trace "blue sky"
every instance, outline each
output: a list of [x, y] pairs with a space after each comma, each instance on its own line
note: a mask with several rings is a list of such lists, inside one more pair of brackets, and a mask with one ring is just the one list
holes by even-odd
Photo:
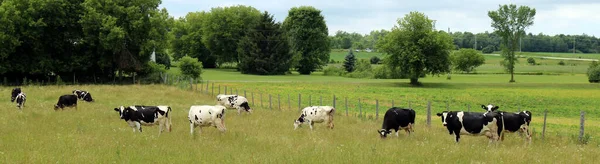
[[533, 25], [527, 29], [528, 33], [536, 34], [541, 33], [552, 35], [559, 34], [585, 34], [600, 37], [600, 1], [596, 0], [467, 0], [385, 0], [289, 0], [270, 1], [262, 0], [164, 0], [160, 7], [165, 7], [173, 17], [185, 16], [188, 12], [199, 11], [208, 11], [212, 8], [236, 5], [247, 5], [252, 6], [262, 11], [267, 11], [274, 15], [277, 21], [283, 21], [287, 15], [288, 10], [292, 7], [305, 5], [314, 7], [321, 10], [328, 26], [330, 35], [339, 30], [364, 34], [376, 29], [390, 29], [396, 24], [397, 19], [412, 11], [424, 12], [430, 19], [436, 20], [436, 28], [445, 30], [456, 31], [482, 32], [487, 31], [492, 32], [491, 21], [487, 15], [488, 11], [498, 9], [498, 4], [509, 4], [526, 5], [537, 10]]

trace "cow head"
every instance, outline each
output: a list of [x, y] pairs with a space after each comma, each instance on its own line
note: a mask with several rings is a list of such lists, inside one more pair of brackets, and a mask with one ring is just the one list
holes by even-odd
[[441, 119], [443, 126], [447, 126], [447, 124], [446, 120], [448, 117], [449, 111], [445, 111], [441, 113], [437, 113], [436, 115], [440, 117], [441, 117]]
[[84, 95], [83, 100], [89, 102], [93, 102], [94, 101], [90, 93], [88, 92], [84, 92]]
[[22, 108], [24, 101], [25, 103], [26, 97], [24, 93], [23, 93], [19, 93], [16, 97], [17, 107]]
[[300, 126], [305, 122], [305, 116], [306, 115], [302, 114], [301, 115], [298, 119], [294, 120], [294, 130], [298, 128]]
[[488, 104], [490, 105], [485, 106], [487, 105], [481, 105], [482, 109], [483, 109], [489, 112], [493, 112], [497, 110], [498, 108], [499, 110], [499, 106], [496, 106], [492, 104]]
[[381, 129], [377, 131], [379, 133], [381, 138], [386, 138], [388, 134], [390, 134], [392, 131], [391, 130]]
[[242, 108], [246, 111], [250, 113], [252, 113], [252, 109], [249, 107], [248, 102], [244, 102], [239, 106]]
[[19, 88], [14, 88], [11, 93], [11, 102], [14, 102], [18, 94], [21, 93], [21, 89]]
[[113, 109], [118, 112], [119, 112], [120, 118], [120, 119], [124, 119], [128, 118], [130, 112], [129, 111], [133, 110], [129, 107], [119, 106], [121, 107], [115, 108]]

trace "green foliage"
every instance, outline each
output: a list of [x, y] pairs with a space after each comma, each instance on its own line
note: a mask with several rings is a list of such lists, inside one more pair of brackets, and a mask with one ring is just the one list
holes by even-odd
[[600, 82], [600, 65], [595, 61], [591, 63], [589, 68], [587, 74], [589, 82], [593, 83], [597, 83]]
[[374, 56], [370, 58], [370, 63], [373, 64], [380, 64], [381, 60], [379, 57], [375, 56]]
[[294, 7], [290, 9], [286, 18], [283, 23], [283, 28], [285, 29], [290, 41], [292, 52], [296, 57], [297, 61], [295, 66], [300, 74], [309, 74], [325, 65], [329, 60], [330, 44], [328, 36], [328, 29], [325, 23], [324, 17], [321, 15], [321, 11], [309, 6], [303, 6], [299, 7]]
[[167, 70], [165, 65], [153, 62], [147, 62], [148, 66], [144, 69], [144, 71], [140, 73], [141, 78], [140, 80], [145, 83], [161, 83], [162, 81], [162, 77], [160, 76], [166, 74], [166, 72]]
[[250, 74], [271, 75], [278, 75], [285, 74], [290, 69], [292, 60], [292, 53], [290, 53], [290, 48], [286, 36], [281, 28], [281, 24], [274, 21], [273, 16], [266, 12], [264, 12], [260, 20], [259, 24], [244, 37], [239, 41], [238, 54], [240, 54], [240, 62], [238, 66], [242, 73]]
[[204, 24], [207, 22], [209, 13], [205, 12], [189, 12], [186, 16], [175, 21], [173, 27], [171, 31], [171, 48], [175, 54], [173, 56], [175, 60], [179, 60], [183, 56], [187, 55], [191, 57], [199, 59], [203, 64], [203, 68], [217, 68], [217, 57], [210, 52], [203, 42], [204, 35], [203, 30], [207, 25]]
[[216, 56], [217, 62], [219, 64], [230, 62], [237, 63], [239, 62], [238, 42], [251, 31], [247, 29], [252, 29], [257, 26], [261, 17], [261, 13], [255, 8], [250, 6], [236, 5], [236, 6], [212, 8], [209, 13], [204, 17], [205, 21], [202, 28], [203, 33], [202, 36], [202, 41], [207, 48]]
[[561, 59], [558, 63], [558, 65], [564, 66], [566, 63], [562, 60]]
[[486, 47], [482, 49], [482, 53], [488, 54], [493, 53], [494, 49], [494, 47], [490, 45], [486, 46]]
[[517, 7], [517, 6], [513, 4], [508, 5], [501, 5], [497, 11], [489, 11], [488, 15], [492, 20], [491, 26], [495, 29], [495, 33], [502, 37], [501, 48], [502, 46], [502, 55], [506, 61], [502, 63], [511, 75], [511, 79], [510, 82], [515, 82], [514, 77], [514, 71], [515, 63], [517, 60], [515, 53], [519, 44], [519, 41], [522, 36], [525, 35], [525, 28], [532, 25], [536, 11], [535, 9], [525, 6], [521, 6]]
[[170, 69], [171, 65], [171, 60], [168, 54], [164, 52], [156, 52], [156, 62], [157, 64], [161, 64], [165, 66], [165, 69]]
[[536, 65], [536, 62], [534, 58], [532, 57], [531, 57], [527, 58], [527, 60], [528, 64], [532, 65]]
[[200, 76], [202, 72], [202, 63], [198, 61], [198, 59], [187, 56], [183, 56], [179, 61], [179, 67], [182, 75], [196, 79], [200, 78]]
[[372, 67], [368, 60], [359, 60], [356, 64], [356, 69], [352, 72], [345, 75], [346, 77], [355, 78], [373, 78], [374, 75]]
[[326, 76], [343, 76], [345, 72], [345, 70], [343, 68], [332, 65], [330, 65], [326, 67], [323, 70], [323, 74]]
[[348, 72], [353, 72], [355, 70], [356, 64], [356, 58], [352, 51], [353, 50], [349, 50], [348, 55], [346, 55], [343, 65], [344, 69]]
[[409, 75], [411, 80], [411, 84], [419, 84], [418, 78], [425, 74], [430, 74], [434, 75], [449, 72], [450, 70], [450, 63], [449, 54], [453, 47], [452, 42], [452, 38], [445, 32], [433, 30], [433, 21], [422, 13], [416, 12], [411, 12], [404, 17], [398, 20], [398, 25], [394, 27], [390, 33], [385, 36], [384, 40], [380, 41], [377, 48], [388, 54], [386, 62], [390, 68], [396, 71], [400, 71], [399, 74]]
[[485, 59], [483, 55], [478, 51], [473, 49], [459, 49], [458, 51], [454, 51], [451, 55], [452, 64], [455, 70], [462, 71], [468, 73], [472, 72], [477, 67], [485, 63]]
[[54, 84], [59, 85], [65, 85], [65, 83], [60, 76], [61, 75], [57, 75], [56, 78], [55, 82], [57, 82]]

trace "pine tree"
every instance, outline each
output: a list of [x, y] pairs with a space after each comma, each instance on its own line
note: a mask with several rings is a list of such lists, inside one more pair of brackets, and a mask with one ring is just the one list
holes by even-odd
[[237, 50], [240, 55], [240, 59], [239, 68], [242, 73], [247, 74], [272, 75], [285, 74], [290, 69], [293, 56], [290, 52], [290, 48], [285, 35], [284, 34], [280, 23], [275, 23], [272, 15], [265, 11], [262, 15], [259, 24], [252, 30], [250, 30], [249, 34], [241, 39]]
[[346, 71], [349, 72], [353, 72], [355, 70], [356, 66], [356, 60], [355, 56], [352, 51], [351, 49], [348, 54], [348, 55], [345, 56], [345, 60], [343, 65]]

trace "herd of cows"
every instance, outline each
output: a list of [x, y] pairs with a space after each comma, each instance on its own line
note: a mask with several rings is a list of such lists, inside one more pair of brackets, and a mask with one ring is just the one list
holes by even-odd
[[[479, 136], [486, 136], [491, 141], [504, 140], [504, 132], [518, 132], [525, 135], [526, 140], [531, 141], [531, 135], [529, 131], [529, 125], [533, 116], [530, 111], [511, 112], [499, 111], [499, 106], [489, 105], [480, 105], [486, 112], [445, 111], [435, 114], [441, 118], [442, 125], [446, 127], [450, 135], [455, 134], [455, 142], [459, 142], [461, 134]], [[194, 135], [194, 128], [198, 127], [201, 134], [201, 128], [211, 126], [216, 128], [222, 132], [226, 131], [224, 119], [226, 109], [236, 109], [239, 116], [243, 110], [251, 115], [252, 111], [249, 105], [248, 101], [245, 97], [237, 95], [228, 95], [220, 94], [216, 96], [217, 105], [195, 105], [190, 107], [188, 115], [188, 119], [190, 124], [190, 133]], [[171, 132], [171, 118], [170, 114], [172, 110], [169, 106], [153, 106], [135, 105], [133, 106], [121, 106], [113, 109], [120, 114], [120, 119], [124, 120], [135, 131], [142, 132], [142, 126], [146, 126], [159, 125], [159, 135], [166, 129]], [[386, 111], [381, 129], [377, 131], [381, 138], [386, 138], [394, 129], [396, 137], [398, 135], [398, 130], [405, 130], [409, 136], [414, 130], [416, 112], [412, 109], [393, 107]], [[334, 125], [333, 120], [335, 112], [335, 108], [331, 106], [310, 106], [302, 109], [300, 116], [294, 120], [294, 131], [303, 124], [308, 124], [312, 131], [314, 123], [321, 123], [326, 122], [328, 128], [333, 129]], [[94, 100], [89, 92], [81, 90], [74, 90], [72, 94], [68, 94], [60, 96], [58, 102], [54, 105], [54, 109], [69, 107], [77, 107], [77, 101], [80, 100], [90, 102], [94, 102]], [[16, 101], [18, 108], [22, 109], [26, 100], [25, 93], [19, 88], [13, 88], [11, 95], [11, 102]]]

